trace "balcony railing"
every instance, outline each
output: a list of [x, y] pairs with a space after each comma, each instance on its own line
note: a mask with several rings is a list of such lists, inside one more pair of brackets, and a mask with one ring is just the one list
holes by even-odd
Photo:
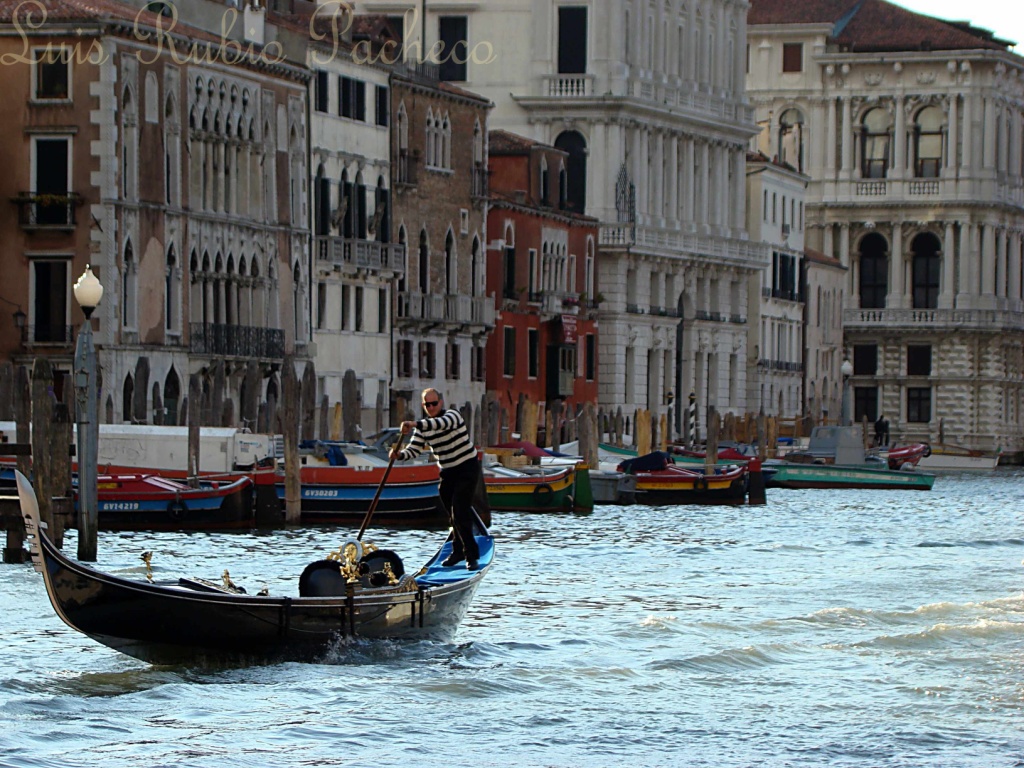
[[319, 236], [314, 239], [318, 261], [347, 266], [359, 269], [380, 270], [385, 269], [404, 274], [405, 258], [405, 245], [333, 236]]
[[594, 75], [580, 73], [578, 74], [556, 74], [544, 76], [544, 95], [553, 98], [582, 98], [594, 96]]
[[1024, 312], [1009, 310], [987, 309], [883, 309], [846, 309], [843, 314], [843, 326], [852, 329], [858, 327], [934, 330], [1016, 331], [1024, 330]]
[[631, 246], [680, 254], [691, 254], [696, 257], [717, 260], [740, 260], [747, 262], [768, 263], [769, 250], [764, 243], [756, 243], [729, 238], [712, 237], [685, 232], [677, 229], [638, 225], [628, 222], [601, 223], [599, 230], [599, 245], [611, 248]]
[[220, 355], [233, 357], [283, 359], [285, 354], [284, 331], [280, 329], [222, 324], [191, 323], [190, 328], [190, 352], [196, 354]]
[[483, 296], [447, 295], [436, 295], [413, 292], [399, 292], [397, 296], [397, 305], [396, 322], [420, 322], [451, 326], [470, 325], [490, 327], [494, 325], [495, 315], [493, 299]]
[[24, 228], [37, 229], [68, 229], [76, 226], [76, 208], [82, 201], [80, 196], [75, 193], [58, 194], [31, 192], [21, 192], [12, 201], [19, 207], [19, 225]]

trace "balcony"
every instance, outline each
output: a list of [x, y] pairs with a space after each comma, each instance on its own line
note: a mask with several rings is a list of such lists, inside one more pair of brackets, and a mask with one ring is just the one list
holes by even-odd
[[285, 356], [284, 331], [280, 329], [222, 324], [192, 323], [190, 327], [190, 339], [189, 350], [191, 354], [226, 356], [236, 358], [255, 358], [281, 360]]
[[927, 331], [977, 331], [993, 333], [1000, 332], [1019, 332], [1024, 329], [1024, 312], [1008, 310], [987, 309], [845, 309], [843, 315], [844, 329], [852, 331], [862, 330]]
[[398, 292], [397, 299], [396, 323], [406, 325], [421, 323], [436, 326], [441, 326], [453, 328], [461, 326], [493, 327], [495, 320], [495, 311], [492, 298], [482, 296], [448, 295], [436, 295], [413, 292]]
[[544, 76], [542, 88], [545, 96], [551, 98], [588, 98], [594, 96], [594, 75], [579, 73], [577, 74], [556, 74]]
[[405, 258], [405, 246], [401, 244], [384, 243], [360, 239], [331, 236], [319, 236], [314, 239], [318, 263], [342, 266], [353, 270], [390, 271], [396, 274], [404, 274]]
[[19, 227], [30, 230], [68, 230], [76, 227], [76, 208], [83, 203], [81, 197], [75, 193], [55, 194], [51, 193], [21, 192], [11, 200], [18, 206]]
[[769, 263], [769, 252], [765, 243], [744, 241], [733, 238], [698, 235], [675, 228], [635, 225], [629, 222], [601, 223], [599, 230], [599, 245], [612, 250], [634, 246], [645, 251], [657, 252], [677, 258], [687, 254], [697, 259], [707, 259], [720, 262], [745, 265]]

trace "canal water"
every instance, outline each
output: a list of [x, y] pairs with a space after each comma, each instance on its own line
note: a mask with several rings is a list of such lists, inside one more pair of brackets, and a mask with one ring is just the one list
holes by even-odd
[[[153, 667], [120, 655], [64, 627], [47, 603], [40, 577], [27, 566], [0, 566], [0, 767], [385, 766], [979, 766], [1024, 766], [1024, 472], [1003, 469], [991, 476], [940, 476], [932, 491], [770, 491], [766, 507], [599, 507], [587, 517], [503, 513], [494, 520], [499, 555], [454, 643], [352, 642], [316, 664]], [[237, 584], [293, 593], [303, 566], [339, 545], [347, 531], [321, 528], [258, 534], [100, 534], [100, 568], [144, 575], [140, 552], [152, 550], [155, 577], [194, 575], [217, 579], [226, 567]], [[408, 564], [429, 557], [439, 533], [370, 529], [365, 538], [399, 551]]]

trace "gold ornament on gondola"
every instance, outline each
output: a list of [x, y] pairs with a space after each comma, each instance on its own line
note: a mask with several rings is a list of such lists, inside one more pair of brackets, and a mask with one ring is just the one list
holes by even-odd
[[153, 583], [152, 569], [151, 567], [152, 551], [146, 551], [141, 554], [141, 558], [145, 564], [146, 570], [146, 578], [149, 583]]

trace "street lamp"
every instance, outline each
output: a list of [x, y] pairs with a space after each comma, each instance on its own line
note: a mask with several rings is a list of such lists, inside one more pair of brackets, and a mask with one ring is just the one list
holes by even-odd
[[78, 520], [79, 535], [78, 546], [78, 560], [95, 561], [97, 557], [98, 505], [97, 495], [98, 427], [97, 365], [92, 336], [91, 315], [103, 296], [103, 287], [87, 264], [84, 272], [73, 288], [75, 298], [82, 310], [85, 318], [77, 338], [74, 362], [74, 385], [76, 394], [78, 461], [78, 483], [79, 497]]
[[840, 370], [842, 377], [843, 384], [841, 409], [842, 425], [849, 425], [852, 423], [851, 414], [851, 408], [849, 388], [849, 379], [852, 375], [854, 371], [852, 363], [848, 359], [844, 359]]

